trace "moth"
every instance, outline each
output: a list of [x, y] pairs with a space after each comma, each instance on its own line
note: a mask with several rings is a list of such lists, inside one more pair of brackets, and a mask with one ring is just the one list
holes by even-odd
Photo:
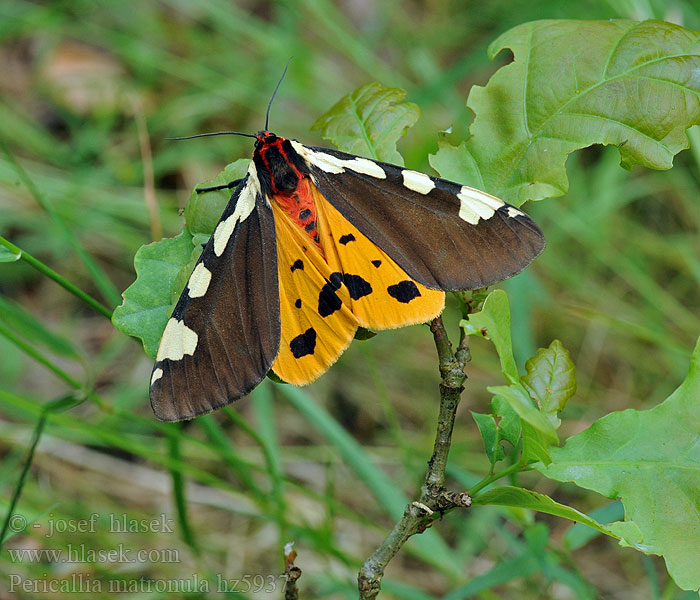
[[166, 421], [186, 420], [211, 411], [251, 392], [271, 369], [282, 381], [305, 386], [326, 371], [350, 344], [359, 326], [376, 331], [427, 322], [443, 312], [446, 291], [466, 290], [484, 287], [520, 272], [544, 249], [544, 238], [539, 228], [524, 212], [483, 191], [394, 165], [326, 148], [308, 146], [269, 132], [266, 128], [251, 137], [255, 138], [253, 157], [245, 177], [238, 182], [165, 327], [150, 381], [150, 400], [157, 418]]

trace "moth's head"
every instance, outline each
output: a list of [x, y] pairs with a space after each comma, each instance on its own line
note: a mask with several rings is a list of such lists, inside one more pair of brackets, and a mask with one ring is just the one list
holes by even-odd
[[267, 145], [274, 144], [279, 138], [274, 134], [266, 130], [263, 130], [256, 133], [255, 136], [256, 140], [255, 145], [256, 150], [261, 148], [262, 146]]

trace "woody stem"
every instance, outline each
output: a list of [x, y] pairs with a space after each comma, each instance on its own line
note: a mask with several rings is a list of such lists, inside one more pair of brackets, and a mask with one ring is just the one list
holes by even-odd
[[439, 367], [441, 375], [440, 390], [440, 405], [435, 442], [432, 456], [428, 463], [428, 467], [418, 500], [407, 505], [403, 515], [377, 549], [367, 558], [358, 575], [359, 600], [374, 600], [380, 592], [385, 567], [412, 535], [423, 532], [442, 511], [458, 507], [468, 507], [472, 502], [465, 492], [450, 492], [445, 487], [445, 473], [451, 442], [456, 413], [465, 379], [464, 367], [470, 358], [467, 342], [462, 338], [457, 352], [453, 351], [441, 317], [437, 316], [430, 324], [439, 359]]

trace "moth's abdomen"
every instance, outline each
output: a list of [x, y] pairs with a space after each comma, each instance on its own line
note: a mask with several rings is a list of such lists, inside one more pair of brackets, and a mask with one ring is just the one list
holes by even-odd
[[276, 193], [272, 199], [311, 240], [320, 248], [320, 246], [317, 223], [317, 210], [311, 190], [309, 178], [305, 176], [302, 177], [294, 191], [290, 193]]

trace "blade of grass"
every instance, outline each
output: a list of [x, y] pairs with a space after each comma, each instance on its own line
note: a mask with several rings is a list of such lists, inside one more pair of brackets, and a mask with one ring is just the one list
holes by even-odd
[[0, 334], [10, 341], [35, 360], [44, 366], [61, 379], [76, 390], [81, 392], [88, 399], [94, 402], [101, 410], [108, 411], [113, 410], [110, 406], [104, 403], [104, 401], [91, 390], [54, 364], [40, 352], [22, 340], [0, 323]]
[[[259, 432], [259, 439], [266, 451], [269, 466], [275, 488], [282, 493], [282, 483], [283, 471], [279, 439], [277, 433], [277, 426], [270, 383], [265, 382], [255, 390], [252, 405]], [[277, 499], [282, 501], [282, 496]]]
[[151, 239], [155, 241], [160, 240], [163, 236], [163, 231], [155, 191], [153, 161], [152, 150], [146, 118], [142, 108], [134, 96], [130, 97], [132, 110], [136, 124], [143, 167], [144, 189], [144, 200], [149, 216], [149, 223], [151, 234]]
[[[396, 445], [400, 448], [405, 459], [406, 459], [413, 449], [409, 447], [403, 437], [398, 416], [389, 398], [385, 383], [380, 374], [377, 368], [377, 364], [369, 344], [361, 344], [360, 349], [364, 357], [367, 368], [375, 390], [376, 396], [379, 400], [387, 423], [387, 426]], [[409, 464], [408, 461], [404, 460], [404, 464]]]
[[[189, 520], [184, 478], [181, 470], [177, 468], [168, 468], [171, 473], [173, 497], [182, 539], [192, 551], [195, 555], [199, 555], [199, 549]], [[171, 425], [173, 430], [167, 437], [168, 441], [168, 453], [173, 464], [178, 464], [182, 463], [180, 443], [180, 437], [176, 434], [181, 427], [181, 423]]]
[[[94, 423], [54, 413], [50, 416], [51, 424], [71, 432], [76, 432], [82, 444], [117, 448], [169, 469], [176, 468], [202, 483], [240, 493], [239, 487], [224, 479], [211, 474], [182, 460], [178, 461], [167, 455], [154, 452], [154, 438], [154, 433], [159, 432], [166, 436], [172, 433], [168, 431], [170, 424], [158, 422], [152, 419], [146, 419], [132, 413], [116, 410], [109, 415], [115, 420], [107, 426], [96, 427]], [[42, 405], [34, 399], [28, 399], [0, 388], [0, 399], [7, 407], [14, 408], [22, 413], [35, 417], [41, 415]], [[177, 434], [184, 440], [205, 450], [213, 455], [217, 455], [218, 449], [212, 448], [209, 442], [181, 432]], [[138, 440], [133, 433], [136, 425], [141, 425], [151, 430], [140, 435]], [[261, 471], [260, 467], [248, 461], [247, 465], [250, 470]], [[74, 434], [67, 439], [74, 439]]]
[[[281, 385], [276, 388], [295, 408], [308, 421], [334, 446], [344, 460], [370, 490], [381, 507], [394, 519], [400, 519], [409, 500], [401, 491], [399, 487], [390, 481], [384, 473], [376, 467], [363, 448], [338, 423], [335, 419], [322, 408], [306, 393], [298, 388], [287, 385]], [[405, 548], [426, 562], [453, 576], [459, 576], [463, 568], [436, 530], [428, 530], [419, 537], [414, 537]]]
[[661, 600], [661, 592], [659, 580], [653, 560], [651, 556], [641, 554], [640, 558], [649, 583], [651, 600]]
[[383, 61], [379, 59], [379, 54], [368, 45], [368, 40], [359, 35], [354, 24], [343, 15], [335, 3], [324, 0], [304, 0], [303, 4], [305, 9], [319, 24], [317, 31], [336, 52], [340, 52], [368, 74], [387, 85], [405, 88], [410, 87], [410, 83], [398, 70], [391, 68]]
[[[170, 469], [177, 469], [187, 476], [200, 483], [241, 495], [240, 489], [234, 484], [203, 469], [190, 464], [185, 460], [177, 460], [166, 453], [154, 451], [154, 443], [153, 436], [143, 436], [143, 442], [126, 433], [133, 427], [134, 421], [138, 421], [138, 417], [132, 413], [124, 416], [124, 420], [119, 427], [106, 428], [69, 416], [53, 412], [48, 417], [52, 425], [64, 428], [80, 436], [80, 444], [85, 445], [95, 445], [99, 447], [116, 448], [141, 457], [152, 463]], [[37, 402], [0, 389], [0, 401], [25, 413], [37, 416], [41, 414], [41, 407]], [[260, 512], [247, 512], [234, 502], [228, 509], [256, 518], [262, 517]], [[207, 449], [206, 442], [187, 436], [188, 441]]]
[[54, 364], [46, 357], [41, 353], [18, 337], [0, 322], [0, 334], [6, 338], [29, 356], [44, 366], [69, 385], [76, 389], [82, 389], [82, 384]]
[[287, 526], [285, 517], [286, 511], [286, 501], [282, 459], [279, 439], [277, 433], [277, 426], [274, 409], [270, 382], [265, 382], [254, 391], [252, 406], [259, 431], [258, 438], [265, 455], [272, 486], [271, 493], [274, 500], [274, 505], [277, 509], [280, 516], [280, 537], [283, 542], [286, 538]]
[[65, 278], [37, 259], [25, 251], [8, 241], [4, 237], [0, 236], [0, 244], [12, 253], [19, 256], [23, 260], [40, 272], [54, 281], [98, 312], [110, 320], [113, 312], [108, 308], [73, 284]]
[[400, 518], [408, 500], [386, 476], [373, 463], [365, 451], [338, 423], [335, 419], [322, 408], [307, 394], [298, 388], [285, 385], [277, 388], [280, 394], [286, 398], [304, 418], [314, 425], [324, 438], [335, 447], [342, 457], [368, 487], [384, 510], [393, 518]]
[[[589, 541], [602, 535], [600, 532], [581, 523], [579, 523], [570, 527], [566, 532], [563, 539], [565, 547], [571, 551], [576, 550], [586, 545]], [[624, 519], [624, 508], [621, 501], [618, 499], [600, 508], [590, 511], [589, 516], [599, 523], [604, 524]]]
[[220, 426], [216, 421], [212, 415], [206, 415], [197, 419], [197, 424], [205, 433], [209, 441], [243, 484], [245, 488], [254, 494], [257, 501], [264, 504], [268, 501], [266, 495], [260, 488], [252, 477], [250, 467], [250, 463], [241, 459], [232, 449], [230, 441]]
[[83, 401], [76, 398], [72, 395], [67, 395], [59, 398], [44, 405], [41, 412], [34, 429], [32, 437], [32, 441], [28, 450], [21, 473], [14, 490], [7, 514], [0, 532], [0, 549], [6, 540], [11, 523], [12, 518], [22, 492], [34, 455], [37, 446], [40, 440], [50, 412], [61, 410], [66, 410]]
[[442, 598], [442, 600], [464, 600], [472, 597], [484, 591], [514, 580], [527, 577], [539, 571], [540, 568], [536, 558], [526, 552], [514, 559], [502, 561], [487, 572], [471, 579], [469, 582], [454, 589]]
[[9, 327], [22, 335], [26, 339], [30, 339], [54, 353], [65, 357], [80, 360], [79, 352], [70, 341], [64, 337], [54, 333], [46, 327], [30, 313], [17, 303], [0, 296], [0, 322], [4, 322]]
[[42, 195], [26, 172], [10, 152], [4, 141], [0, 138], [0, 148], [24, 184], [37, 201], [57, 225], [63, 234], [66, 240], [80, 258], [90, 274], [95, 284], [108, 301], [115, 306], [121, 302], [121, 296], [116, 288], [90, 255], [82, 247], [75, 236], [69, 229], [61, 217], [53, 208], [47, 199]]

